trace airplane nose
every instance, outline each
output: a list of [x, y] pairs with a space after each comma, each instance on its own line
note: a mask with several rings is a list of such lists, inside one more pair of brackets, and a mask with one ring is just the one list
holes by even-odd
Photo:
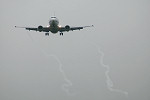
[[50, 20], [49, 23], [52, 24], [56, 21], [53, 20]]
[[58, 21], [56, 18], [51, 18], [49, 22], [50, 26], [51, 25], [53, 24], [58, 25], [59, 22]]
[[52, 20], [52, 23], [56, 22], [54, 21], [56, 20]]

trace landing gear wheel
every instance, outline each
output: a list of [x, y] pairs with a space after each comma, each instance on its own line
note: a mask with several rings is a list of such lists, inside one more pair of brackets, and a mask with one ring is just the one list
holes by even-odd
[[45, 33], [45, 36], [49, 36], [49, 33]]
[[63, 33], [61, 33], [59, 34], [63, 36]]

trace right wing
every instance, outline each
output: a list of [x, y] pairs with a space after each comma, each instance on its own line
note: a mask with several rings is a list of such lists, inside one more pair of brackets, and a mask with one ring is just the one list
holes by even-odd
[[17, 28], [25, 28], [25, 29], [30, 31], [30, 30], [42, 32], [49, 32], [51, 30], [49, 29], [51, 28], [47, 27], [38, 26], [38, 28], [28, 27], [24, 27], [14, 26]]

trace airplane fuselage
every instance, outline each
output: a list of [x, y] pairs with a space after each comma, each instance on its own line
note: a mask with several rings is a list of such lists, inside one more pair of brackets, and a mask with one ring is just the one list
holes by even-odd
[[59, 25], [58, 27], [59, 23], [59, 20], [55, 17], [51, 17], [50, 21], [49, 22], [50, 27], [49, 25], [49, 27], [51, 32], [53, 33], [57, 33], [59, 30]]

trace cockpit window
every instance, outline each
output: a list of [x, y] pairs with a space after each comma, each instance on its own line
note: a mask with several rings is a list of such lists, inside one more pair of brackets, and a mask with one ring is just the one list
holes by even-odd
[[50, 17], [53, 18], [57, 18], [55, 17]]

